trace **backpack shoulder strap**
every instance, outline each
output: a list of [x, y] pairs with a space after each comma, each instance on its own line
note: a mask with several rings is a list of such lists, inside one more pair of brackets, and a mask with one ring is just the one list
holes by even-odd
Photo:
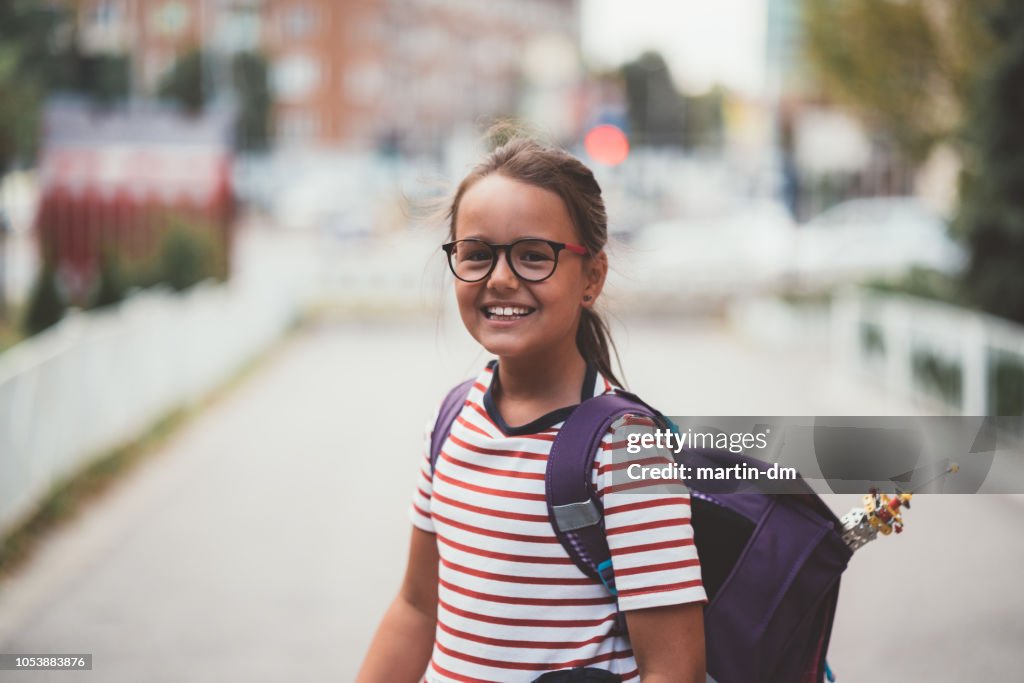
[[547, 463], [546, 478], [546, 497], [550, 521], [559, 540], [577, 567], [586, 575], [603, 582], [613, 594], [617, 594], [611, 570], [610, 553], [605, 533], [603, 508], [591, 483], [591, 471], [601, 440], [615, 421], [627, 414], [647, 415], [660, 422], [664, 419], [661, 414], [634, 395], [621, 391], [588, 399], [580, 404], [566, 420], [555, 440]]
[[475, 380], [469, 379], [453, 387], [446, 396], [442, 403], [430, 437], [430, 454], [431, 472], [433, 472], [442, 447], [449, 435], [454, 422], [462, 409]]

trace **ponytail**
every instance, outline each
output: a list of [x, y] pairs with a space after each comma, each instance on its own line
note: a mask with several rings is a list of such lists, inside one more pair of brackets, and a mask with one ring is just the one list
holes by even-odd
[[616, 361], [619, 360], [617, 350], [612, 340], [609, 328], [601, 315], [590, 308], [582, 308], [580, 321], [576, 336], [576, 342], [578, 350], [586, 361], [594, 365], [610, 382], [619, 387], [623, 386], [612, 370], [611, 355], [615, 353]]

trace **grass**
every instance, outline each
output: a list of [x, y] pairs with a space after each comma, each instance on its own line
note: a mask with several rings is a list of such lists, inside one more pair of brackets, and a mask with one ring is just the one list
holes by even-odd
[[11, 306], [9, 303], [6, 312], [6, 316], [0, 316], [0, 354], [24, 339], [25, 335], [20, 322], [23, 318], [23, 312], [20, 308]]
[[153, 423], [146, 432], [135, 439], [105, 453], [99, 454], [71, 476], [55, 484], [25, 520], [7, 533], [0, 543], [0, 579], [12, 574], [28, 560], [40, 543], [56, 530], [71, 521], [92, 501], [97, 499], [176, 434], [196, 416], [228, 395], [248, 378], [282, 346], [302, 324], [301, 320], [267, 350], [245, 364], [220, 386], [216, 388], [194, 406], [174, 409]]

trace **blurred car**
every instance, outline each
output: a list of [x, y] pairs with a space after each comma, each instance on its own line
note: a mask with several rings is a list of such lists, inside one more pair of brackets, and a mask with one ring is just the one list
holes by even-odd
[[866, 277], [896, 275], [915, 266], [927, 268], [950, 274], [957, 272], [965, 262], [965, 251], [949, 236], [946, 222], [913, 197], [886, 197], [849, 200], [832, 207], [809, 221], [798, 229], [792, 263], [794, 273], [806, 282], [833, 282], [854, 280]]
[[624, 263], [612, 271], [623, 273], [613, 280], [623, 288], [641, 294], [675, 296], [684, 299], [699, 297], [714, 299], [768, 287], [785, 275], [791, 259], [795, 229], [788, 212], [780, 203], [769, 200], [757, 200], [722, 213], [653, 223], [639, 230], [627, 250]]

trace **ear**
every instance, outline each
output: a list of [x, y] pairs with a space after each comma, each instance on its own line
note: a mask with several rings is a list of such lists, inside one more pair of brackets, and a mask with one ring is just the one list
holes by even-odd
[[592, 308], [601, 294], [608, 270], [608, 258], [603, 250], [586, 260], [584, 268], [585, 286], [582, 295], [582, 305], [586, 308]]

